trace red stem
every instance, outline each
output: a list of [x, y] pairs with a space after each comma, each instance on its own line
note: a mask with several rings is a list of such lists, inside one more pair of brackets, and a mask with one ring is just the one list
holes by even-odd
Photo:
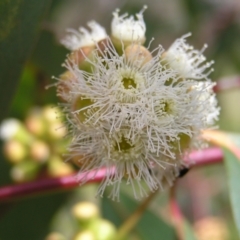
[[84, 183], [87, 182], [85, 183], [101, 182], [104, 178], [106, 173], [106, 169], [100, 169], [100, 170], [90, 172], [93, 174], [89, 174], [86, 176], [82, 174], [74, 174], [67, 176], [55, 178], [50, 178], [42, 179], [31, 182], [5, 186], [1, 188], [0, 189], [0, 202], [3, 201], [15, 200], [20, 197], [20, 198], [36, 194], [41, 194], [45, 192], [55, 191], [67, 189], [71, 189], [81, 185], [82, 181], [76, 179], [84, 179]]
[[170, 212], [172, 223], [175, 229], [179, 240], [183, 240], [184, 238], [183, 223], [184, 225], [184, 218], [181, 211], [179, 206], [176, 200], [175, 193], [175, 187], [173, 187], [170, 191], [170, 200], [169, 202]]
[[207, 148], [203, 150], [195, 151], [189, 154], [188, 159], [184, 161], [191, 166], [191, 165], [196, 166], [200, 166], [210, 164], [218, 163], [223, 161], [223, 153], [220, 147], [212, 147], [211, 148]]
[[218, 80], [216, 86], [215, 85], [214, 90], [216, 93], [224, 91], [233, 89], [238, 88], [240, 88], [240, 76], [231, 76], [233, 77], [228, 77], [222, 78]]
[[[42, 194], [42, 193], [74, 188], [84, 183], [101, 182], [104, 178], [106, 173], [106, 169], [101, 169], [97, 171], [93, 171], [84, 178], [83, 174], [78, 174], [78, 176], [75, 174], [68, 176], [61, 177], [57, 178], [50, 178], [38, 180], [31, 182], [25, 183], [6, 186], [0, 188], [0, 202], [4, 201], [17, 200], [17, 198], [21, 198], [36, 194]], [[218, 163], [223, 160], [223, 154], [220, 148], [215, 147], [209, 148], [204, 150], [192, 152], [189, 158], [191, 160], [186, 160], [187, 163], [191, 165], [198, 166], [209, 164]], [[84, 179], [84, 182], [80, 180]]]

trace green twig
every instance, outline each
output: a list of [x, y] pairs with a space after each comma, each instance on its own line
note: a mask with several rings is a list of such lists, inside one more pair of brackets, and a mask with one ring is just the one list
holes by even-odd
[[138, 207], [130, 216], [122, 225], [118, 230], [116, 240], [122, 240], [136, 225], [145, 211], [149, 204], [158, 192], [159, 191], [154, 191], [156, 192], [151, 192], [149, 196], [145, 199], [144, 200]]

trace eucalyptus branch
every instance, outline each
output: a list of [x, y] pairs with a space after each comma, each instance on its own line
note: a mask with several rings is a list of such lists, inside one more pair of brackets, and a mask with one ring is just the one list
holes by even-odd
[[81, 173], [79, 174], [75, 173], [71, 175], [62, 177], [54, 178], [39, 179], [35, 181], [25, 183], [6, 186], [0, 188], [0, 202], [3, 201], [15, 200], [29, 196], [39, 195], [45, 193], [55, 191], [69, 190], [77, 187], [83, 183], [82, 181], [77, 180], [77, 178], [82, 179], [87, 183], [94, 183], [101, 182], [104, 178], [106, 174], [106, 169], [101, 169], [97, 171], [93, 171], [89, 174], [87, 176], [81, 177]]
[[222, 78], [217, 81], [217, 83], [214, 88], [214, 91], [218, 93], [218, 92], [227, 91], [225, 90], [230, 90], [238, 88], [240, 88], [240, 76], [231, 76], [233, 77], [228, 77]]
[[[31, 196], [47, 193], [47, 192], [67, 190], [75, 188], [82, 184], [89, 183], [97, 182], [101, 182], [105, 177], [107, 172], [105, 168], [96, 171], [92, 171], [86, 178], [85, 176], [85, 182], [77, 181], [77, 177], [82, 180], [81, 173], [76, 177], [77, 173], [73, 174], [73, 175], [55, 178], [40, 179], [35, 181], [26, 183], [10, 185], [8, 186], [4, 186], [0, 188], [0, 201], [11, 201], [26, 197]], [[190, 154], [188, 160], [185, 160], [186, 163], [193, 166], [200, 166], [208, 164], [220, 163], [223, 159], [223, 154], [221, 149], [216, 147], [206, 149], [199, 151], [195, 151]]]

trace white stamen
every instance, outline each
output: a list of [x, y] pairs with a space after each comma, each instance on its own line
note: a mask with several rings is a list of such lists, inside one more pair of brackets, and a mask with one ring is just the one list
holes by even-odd
[[81, 27], [80, 26], [79, 31], [77, 31], [73, 29], [69, 29], [67, 30], [69, 34], [60, 42], [67, 48], [73, 51], [78, 49], [82, 47], [90, 46], [94, 46], [96, 42], [98, 42], [106, 38], [107, 36], [106, 32], [104, 28], [94, 21], [92, 21], [88, 23], [88, 27], [92, 30], [90, 31], [85, 28]]
[[114, 12], [113, 13], [113, 19], [111, 25], [112, 36], [124, 42], [125, 41], [132, 42], [130, 41], [136, 42], [134, 41], [140, 42], [144, 42], [145, 38], [146, 26], [143, 17], [144, 10], [148, 7], [144, 6], [142, 10], [137, 14], [136, 13], [137, 20], [135, 20], [133, 16], [128, 17], [127, 18], [128, 14], [124, 14], [120, 16], [119, 15], [119, 9], [118, 9]]
[[203, 65], [201, 64], [207, 59], [203, 55], [203, 53], [207, 47], [207, 44], [204, 44], [203, 48], [199, 51], [195, 49], [191, 46], [186, 43], [186, 38], [192, 35], [189, 33], [184, 35], [180, 38], [175, 41], [164, 54], [164, 59], [168, 62], [169, 66], [173, 69], [183, 78], [190, 79], [203, 80], [207, 80], [208, 78], [209, 73], [204, 71], [214, 63], [211, 61]]

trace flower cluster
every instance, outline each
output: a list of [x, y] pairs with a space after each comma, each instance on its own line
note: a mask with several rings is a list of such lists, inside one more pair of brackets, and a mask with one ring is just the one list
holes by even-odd
[[160, 45], [154, 50], [144, 47], [146, 26], [143, 17], [144, 8], [135, 16], [120, 15], [118, 10], [114, 12], [111, 27], [111, 35], [107, 35], [103, 27], [94, 22], [89, 23], [90, 31], [84, 28], [80, 28], [79, 32], [73, 30], [62, 42], [66, 47], [72, 51], [63, 65], [67, 71], [59, 77], [57, 85], [58, 95], [64, 100], [63, 109], [66, 115], [71, 143], [69, 147], [69, 159], [76, 162], [86, 176], [94, 169], [107, 168], [108, 174], [99, 188], [99, 194], [102, 195], [106, 186], [113, 185], [111, 195], [112, 199], [119, 197], [119, 188], [123, 178], [132, 186], [135, 198], [145, 196], [146, 185], [151, 191], [164, 188], [166, 184], [171, 185], [179, 173], [179, 169], [184, 165], [183, 158], [187, 156], [189, 151], [203, 146], [203, 142], [199, 137], [202, 130], [213, 126], [214, 122], [218, 118], [219, 110], [212, 88], [214, 85], [208, 77], [212, 70], [209, 68], [213, 62], [204, 63], [205, 59], [203, 52], [206, 47], [199, 51], [186, 43], [187, 34], [177, 40], [166, 50]]
[[12, 165], [10, 172], [10, 175], [13, 181], [18, 182], [25, 182], [33, 180], [44, 174], [47, 176], [58, 177], [71, 174], [75, 171], [73, 164], [63, 162], [62, 155], [64, 153], [64, 149], [67, 145], [67, 139], [63, 137], [66, 135], [66, 129], [63, 125], [60, 119], [56, 119], [56, 113], [60, 115], [60, 110], [55, 106], [46, 106], [42, 107], [33, 107], [28, 113], [23, 121], [20, 121], [14, 118], [7, 119], [2, 122], [0, 126], [0, 137], [3, 141], [3, 151], [7, 161]]
[[[75, 203], [72, 207], [71, 212], [72, 220], [75, 220], [74, 225], [74, 231], [78, 230], [71, 240], [108, 240], [117, 239], [117, 230], [113, 223], [108, 220], [101, 217], [100, 214], [100, 210], [98, 206], [93, 203], [86, 201], [82, 202]], [[50, 232], [44, 240], [65, 240], [69, 239], [69, 235], [68, 237], [59, 232]]]

